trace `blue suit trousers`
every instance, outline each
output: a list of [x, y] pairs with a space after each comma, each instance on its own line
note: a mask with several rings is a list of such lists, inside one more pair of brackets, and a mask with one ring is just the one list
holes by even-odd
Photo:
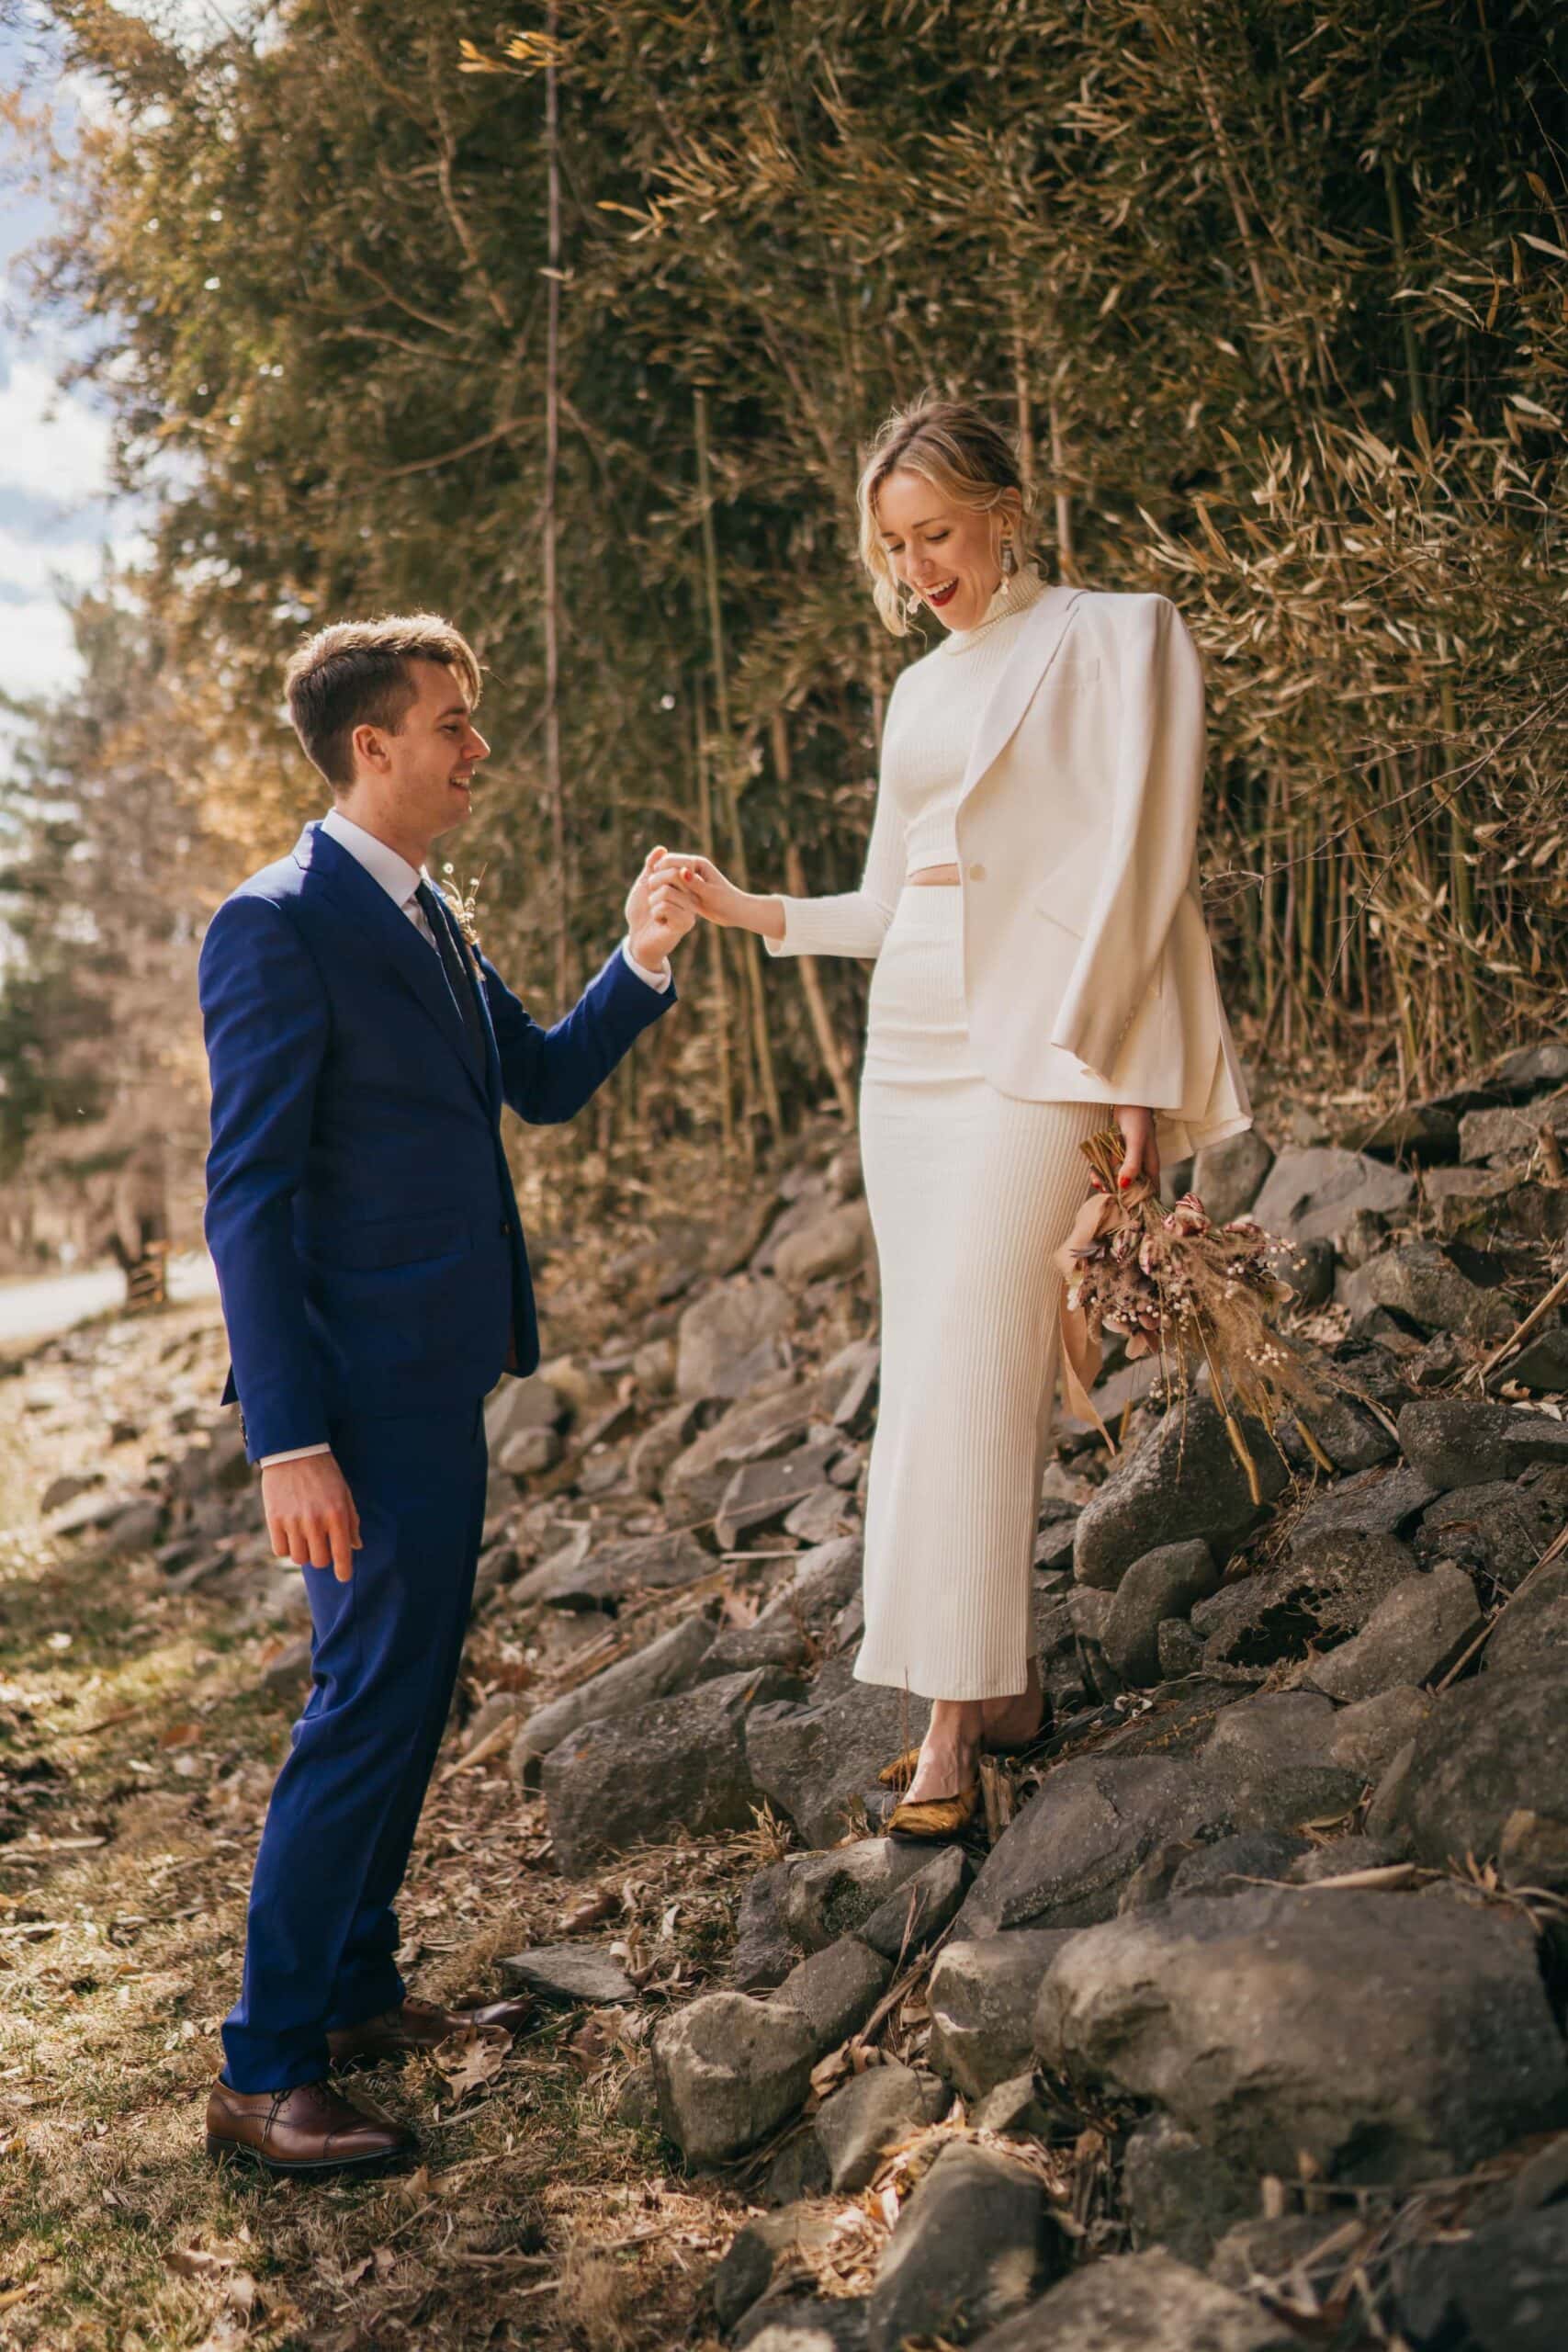
[[335, 1422], [329, 1436], [359, 1511], [362, 1542], [349, 1583], [338, 1583], [332, 1570], [303, 1569], [312, 1613], [312, 1688], [272, 1792], [252, 1884], [242, 1996], [224, 2025], [225, 2081], [242, 2092], [275, 2091], [318, 2079], [328, 2073], [327, 2030], [357, 2023], [400, 2004], [406, 1991], [394, 1963], [400, 1938], [394, 1907], [455, 1688], [482, 1528], [487, 1467], [482, 1404], [419, 1414]]

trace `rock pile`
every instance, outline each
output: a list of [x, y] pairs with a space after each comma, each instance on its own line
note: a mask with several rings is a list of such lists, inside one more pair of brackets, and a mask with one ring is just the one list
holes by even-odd
[[[1339, 1134], [1312, 1124], [1276, 1153], [1254, 1132], [1170, 1174], [1227, 1216], [1247, 1210], [1303, 1251], [1317, 1304], [1297, 1320], [1337, 1385], [1311, 1427], [1326, 1475], [1292, 1421], [1252, 1433], [1259, 1498], [1205, 1396], [1177, 1406], [1110, 1358], [1106, 1394], [1128, 1407], [1120, 1457], [1105, 1470], [1092, 1432], [1065, 1424], [1042, 1500], [1033, 1615], [1050, 1719], [1033, 1753], [994, 1776], [973, 1851], [901, 1847], [876, 1835], [878, 1768], [922, 1729], [919, 1702], [854, 1682], [862, 1500], [875, 1404], [874, 1276], [853, 1149], [826, 1127], [732, 1228], [665, 1231], [612, 1270], [624, 1320], [615, 1340], [492, 1398], [491, 1510], [476, 1607], [526, 1664], [456, 1736], [508, 1747], [521, 1793], [541, 1792], [558, 1870], [590, 1876], [635, 1847], [763, 1826], [728, 1969], [689, 2001], [645, 2016], [646, 2059], [626, 2092], [693, 2167], [734, 2164], [759, 2208], [713, 2280], [716, 2322], [766, 2352], [926, 2342], [1268, 2352], [1298, 2343], [1402, 2339], [1416, 2352], [1517, 2352], [1562, 2341], [1568, 2298], [1568, 1314], [1546, 1304], [1568, 1234], [1568, 1045], [1511, 1055], [1476, 1084]], [[62, 1497], [59, 1522], [147, 1546], [173, 1577], [235, 1576], [255, 1555], [253, 1506], [226, 1428], [172, 1464], [156, 1493]], [[526, 1982], [562, 1973], [557, 1951], [513, 1962]]]

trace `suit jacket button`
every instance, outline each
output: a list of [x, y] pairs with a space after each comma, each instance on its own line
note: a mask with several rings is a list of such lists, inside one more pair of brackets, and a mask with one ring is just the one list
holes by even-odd
[[987, 877], [987, 868], [983, 863], [975, 863], [968, 867], [968, 879], [976, 882], [983, 882]]
[[499, 1229], [501, 1238], [511, 1238], [512, 1229], [509, 1220], [503, 1218], [500, 1221]]

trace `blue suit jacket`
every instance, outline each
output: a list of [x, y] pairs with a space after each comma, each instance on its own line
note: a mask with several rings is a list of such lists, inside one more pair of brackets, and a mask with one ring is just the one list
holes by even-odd
[[436, 953], [376, 881], [329, 835], [310, 824], [291, 854], [253, 876], [217, 910], [203, 942], [198, 976], [213, 1098], [205, 1231], [217, 1270], [233, 1364], [224, 1402], [238, 1396], [251, 1460], [321, 1442], [339, 1417], [409, 1413], [476, 1400], [508, 1369], [529, 1373], [540, 1357], [528, 1261], [500, 1133], [502, 1104], [534, 1125], [570, 1119], [675, 995], [639, 981], [617, 950], [562, 1021], [541, 1028], [481, 956], [481, 1061]]

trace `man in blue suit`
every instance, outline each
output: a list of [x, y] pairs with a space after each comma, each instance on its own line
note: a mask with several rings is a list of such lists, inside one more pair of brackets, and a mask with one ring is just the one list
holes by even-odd
[[694, 920], [676, 893], [641, 875], [627, 899], [628, 934], [567, 1016], [547, 1030], [530, 1018], [423, 871], [433, 842], [468, 817], [474, 773], [489, 748], [472, 720], [481, 684], [476, 656], [451, 625], [423, 615], [327, 628], [301, 647], [287, 672], [288, 705], [304, 751], [333, 791], [333, 809], [220, 906], [203, 941], [199, 985], [213, 1093], [206, 1233], [218, 1272], [243, 1428], [276, 1551], [303, 1569], [312, 1614], [312, 1688], [273, 1792], [252, 1883], [243, 1991], [224, 2027], [226, 2065], [208, 2105], [208, 2151], [301, 2173], [379, 2163], [412, 2146], [412, 2135], [336, 2093], [328, 2070], [433, 2046], [462, 2022], [513, 2022], [508, 2005], [457, 2014], [409, 1996], [394, 1964], [399, 1935], [394, 1907], [455, 1683], [482, 1523], [487, 1471], [482, 1398], [504, 1372], [531, 1373], [540, 1354], [529, 1268], [500, 1130], [503, 1104], [536, 1125], [570, 1119], [675, 997], [668, 954]]

